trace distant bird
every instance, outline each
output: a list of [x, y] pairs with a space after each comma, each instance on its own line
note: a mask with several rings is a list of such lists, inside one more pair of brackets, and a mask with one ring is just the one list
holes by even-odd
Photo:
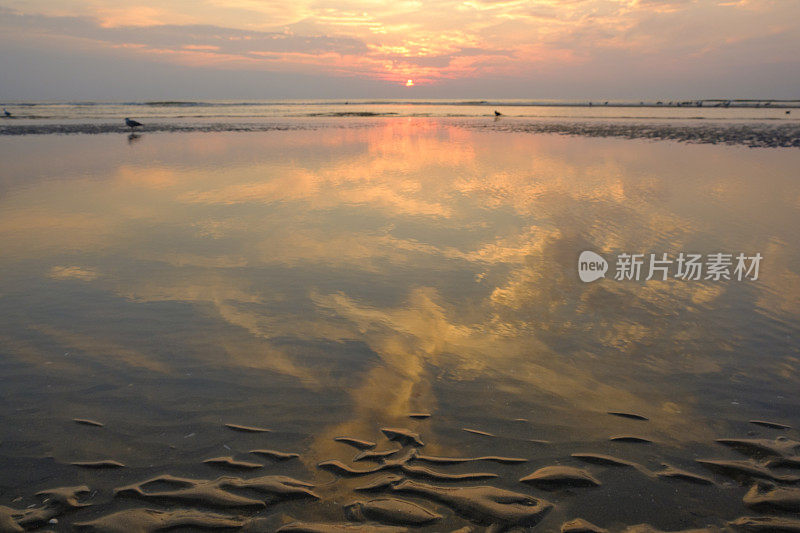
[[13, 114], [5, 109], [7, 108], [3, 108], [3, 112], [6, 118], [7, 117], [11, 117], [12, 115]]
[[133, 130], [133, 129], [142, 125], [143, 124], [135, 120], [133, 120], [129, 118], [125, 118], [125, 124]]
[[502, 113], [496, 110], [494, 112], [495, 116], [502, 116]]
[[792, 112], [788, 110], [784, 113], [786, 114], [790, 114]]

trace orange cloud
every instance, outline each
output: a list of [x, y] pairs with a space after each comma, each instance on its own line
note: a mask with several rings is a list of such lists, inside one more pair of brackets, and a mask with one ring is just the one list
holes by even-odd
[[[786, 50], [796, 49], [800, 6], [753, 0], [643, 0], [523, 1], [445, 0], [425, 5], [413, 0], [379, 4], [356, 0], [344, 4], [306, 0], [281, 5], [248, 0], [225, 1], [215, 0], [196, 5], [191, 11], [152, 0], [142, 0], [128, 7], [108, 0], [75, 1], [69, 10], [53, 0], [37, 0], [12, 19], [19, 29], [34, 30], [40, 36], [72, 36], [101, 47], [124, 46], [152, 58], [187, 65], [223, 68], [274, 69], [365, 77], [395, 82], [436, 83], [443, 80], [492, 75], [513, 76], [549, 71], [608, 58], [611, 52], [649, 59], [650, 64], [704, 57], [740, 47], [753, 61], [763, 57], [786, 57]], [[752, 40], [759, 48], [746, 46]], [[716, 20], [712, 28], [706, 20]]]

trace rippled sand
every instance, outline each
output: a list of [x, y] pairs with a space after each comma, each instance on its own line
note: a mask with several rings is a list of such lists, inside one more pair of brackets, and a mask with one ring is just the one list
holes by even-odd
[[[108, 491], [84, 485], [54, 488], [38, 492], [33, 499], [39, 501], [22, 508], [0, 507], [0, 527], [9, 532], [55, 525], [90, 531], [159, 531], [172, 528], [231, 529], [246, 531], [400, 531], [409, 528], [434, 531], [474, 531], [487, 527], [496, 531], [541, 526], [545, 529], [568, 531], [660, 531], [655, 525], [612, 522], [601, 527], [583, 518], [587, 516], [604, 523], [597, 501], [611, 500], [620, 508], [630, 504], [631, 488], [654, 495], [646, 512], [659, 518], [666, 510], [657, 495], [678, 494], [685, 498], [729, 499], [733, 509], [755, 514], [728, 520], [709, 512], [689, 529], [695, 531], [800, 531], [800, 521], [784, 515], [800, 512], [800, 476], [784, 473], [799, 468], [800, 442], [781, 434], [764, 438], [721, 438], [712, 452], [724, 457], [726, 447], [739, 451], [739, 459], [697, 460], [684, 469], [664, 463], [650, 471], [663, 458], [657, 453], [647, 453], [641, 464], [618, 456], [590, 453], [563, 455], [564, 449], [591, 447], [575, 443], [529, 448], [528, 458], [488, 457], [440, 457], [421, 454], [426, 446], [413, 428], [382, 428], [380, 446], [400, 444], [389, 451], [365, 457], [363, 451], [379, 445], [354, 437], [337, 437], [339, 457], [351, 447], [361, 450], [350, 461], [328, 460], [309, 467], [311, 482], [277, 474], [276, 461], [305, 461], [302, 455], [258, 451], [202, 461], [215, 469], [202, 479], [162, 474]], [[641, 457], [634, 442], [613, 450], [622, 457]], [[500, 436], [499, 450], [520, 439], [519, 432]], [[260, 471], [249, 476], [233, 475], [224, 471], [244, 468]], [[246, 444], [234, 439], [230, 447], [236, 451]], [[124, 468], [120, 463], [108, 459], [102, 464]], [[253, 462], [254, 456], [267, 457], [275, 461]], [[101, 485], [118, 478], [98, 476]], [[369, 461], [370, 467], [357, 466], [357, 461]], [[436, 470], [417, 463], [437, 464]], [[483, 473], [473, 472], [479, 462]], [[423, 425], [412, 420], [410, 426]]]

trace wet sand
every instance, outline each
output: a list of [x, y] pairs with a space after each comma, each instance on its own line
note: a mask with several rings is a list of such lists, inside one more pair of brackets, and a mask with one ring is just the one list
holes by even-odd
[[[0, 154], [6, 162], [0, 186], [0, 373], [0, 531], [185, 531], [206, 530], [275, 531], [797, 531], [800, 508], [800, 402], [797, 376], [800, 286], [797, 242], [800, 152], [793, 148], [757, 148], [517, 131], [507, 123], [402, 119], [281, 130], [238, 132], [142, 132], [134, 144], [124, 135], [2, 135]], [[584, 248], [615, 252], [760, 251], [766, 258], [759, 282], [579, 282], [574, 260]]]
[[[493, 131], [538, 134], [552, 134], [594, 137], [613, 137], [708, 144], [742, 145], [750, 147], [789, 148], [800, 148], [800, 121], [725, 121], [676, 119], [672, 121], [655, 121], [646, 119], [609, 121], [601, 119], [590, 121], [573, 120], [561, 121], [550, 119], [536, 120], [504, 117], [500, 120], [480, 119], [438, 119], [460, 127]], [[263, 132], [380, 126], [380, 122], [364, 122], [357, 119], [371, 114], [356, 114], [350, 123], [324, 121], [314, 122], [299, 120], [274, 122], [194, 123], [180, 123], [155, 121], [137, 130], [136, 136], [146, 133], [176, 133], [203, 132], [210, 133], [233, 132]], [[35, 124], [0, 124], [0, 136], [41, 135], [99, 134], [128, 133], [134, 135], [123, 125], [117, 123]]]
[[[792, 514], [800, 512], [800, 476], [785, 475], [783, 469], [770, 469], [770, 459], [794, 457], [800, 450], [800, 442], [783, 436], [772, 438], [719, 439], [712, 449], [722, 458], [732, 446], [746, 459], [699, 460], [686, 470], [663, 464], [661, 471], [647, 469], [660, 458], [649, 456], [642, 464], [602, 454], [576, 453], [566, 456], [554, 450], [531, 452], [528, 459], [489, 457], [436, 458], [420, 454], [426, 446], [412, 429], [394, 428], [384, 434], [384, 446], [404, 435], [402, 448], [378, 458], [376, 466], [364, 469], [335, 460], [323, 461], [307, 472], [308, 481], [274, 473], [252, 476], [224, 476], [195, 479], [162, 474], [108, 491], [85, 485], [42, 490], [15, 503], [37, 502], [24, 506], [0, 506], [0, 525], [5, 532], [41, 529], [54, 526], [101, 532], [131, 531], [146, 532], [177, 528], [255, 531], [395, 531], [411, 529], [425, 531], [490, 529], [500, 531], [543, 525], [541, 530], [582, 531], [662, 531], [658, 526], [644, 523], [624, 526], [616, 521], [599, 525], [576, 515], [590, 516], [600, 523], [604, 522], [594, 505], [569, 505], [584, 491], [601, 491], [624, 508], [626, 487], [654, 494], [680, 493], [741, 499], [737, 507], [743, 516], [732, 518], [706, 516], [703, 523], [681, 531], [800, 531]], [[495, 473], [451, 472], [452, 466], [479, 462], [505, 467]], [[544, 465], [515, 482], [513, 477], [529, 469], [522, 462]], [[238, 463], [231, 457], [203, 461], [227, 466]], [[434, 471], [417, 463], [438, 463], [444, 470]], [[622, 476], [616, 474], [619, 466], [634, 467]], [[659, 516], [663, 509], [654, 501], [652, 516]], [[270, 464], [245, 463], [256, 468], [270, 469]], [[115, 479], [94, 479], [101, 486]], [[713, 472], [709, 478], [701, 474], [703, 467]], [[302, 508], [290, 502], [303, 501]], [[569, 448], [564, 442], [557, 449]]]

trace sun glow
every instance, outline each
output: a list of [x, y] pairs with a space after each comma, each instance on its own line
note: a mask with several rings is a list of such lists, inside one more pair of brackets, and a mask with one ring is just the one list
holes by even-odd
[[[149, 63], [208, 69], [225, 73], [262, 71], [284, 84], [291, 84], [282, 73], [335, 78], [355, 91], [361, 85], [356, 79], [368, 79], [390, 92], [400, 86], [439, 93], [462, 83], [480, 93], [502, 78], [508, 92], [526, 94], [533, 82], [563, 95], [574, 94], [573, 78], [592, 80], [586, 91], [600, 91], [604, 83], [628, 88], [633, 95], [652, 91], [652, 72], [632, 67], [646, 51], [648, 65], [671, 64], [686, 76], [667, 91], [683, 92], [686, 81], [702, 83], [694, 77], [703, 71], [710, 88], [716, 83], [712, 71], [736, 72], [743, 82], [764, 77], [759, 69], [783, 68], [789, 77], [782, 81], [771, 75], [764, 82], [774, 90], [790, 91], [795, 58], [791, 51], [800, 44], [800, 2], [774, 2], [766, 0], [536, 0], [462, 0], [379, 2], [374, 0], [269, 2], [257, 0], [206, 0], [190, 11], [185, 1], [52, 0], [0, 1], [0, 35], [3, 39], [3, 60], [17, 56], [22, 64], [31, 63], [23, 49], [59, 50], [67, 42], [75, 53], [129, 61], [139, 69], [134, 77], [147, 87], [145, 72]], [[170, 73], [191, 91], [190, 75], [182, 70]], [[15, 82], [37, 84], [31, 72], [17, 74]], [[697, 24], [714, 16], [714, 27], [697, 32]], [[64, 89], [48, 85], [40, 89], [63, 95]], [[258, 82], [247, 82], [255, 95], [261, 94]], [[79, 82], [90, 93], [93, 89], [89, 78]], [[653, 11], [668, 17], [654, 19]], [[627, 83], [610, 81], [622, 76]], [[690, 36], [685, 42], [674, 35]], [[628, 87], [635, 79], [639, 88]], [[770, 56], [769, 67], [762, 60]]]

